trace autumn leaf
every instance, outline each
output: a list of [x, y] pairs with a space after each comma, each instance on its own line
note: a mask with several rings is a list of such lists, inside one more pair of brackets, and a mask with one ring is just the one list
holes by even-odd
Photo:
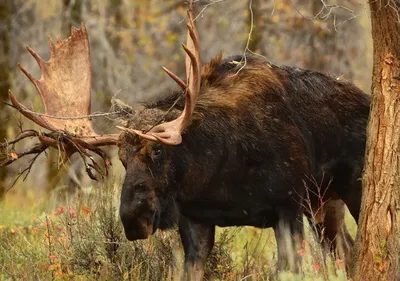
[[317, 273], [320, 269], [320, 265], [317, 263], [313, 265], [313, 268]]
[[341, 259], [337, 259], [335, 262], [337, 267], [339, 267], [339, 268], [343, 266], [344, 262], [345, 261]]
[[46, 269], [49, 271], [52, 271], [57, 270], [60, 266], [60, 265], [58, 262], [57, 264], [53, 264], [49, 265], [50, 266]]
[[76, 212], [74, 208], [71, 206], [69, 208], [69, 213], [73, 219], [77, 218]]
[[296, 252], [301, 256], [304, 256], [306, 252], [304, 249], [301, 249]]
[[91, 211], [92, 210], [88, 207], [84, 206], [83, 208], [82, 206], [82, 210], [85, 214], [89, 214]]
[[56, 216], [61, 215], [65, 210], [65, 206], [60, 206], [55, 213]]
[[37, 234], [39, 231], [38, 227], [34, 227], [34, 229], [33, 227], [31, 231], [32, 233], [33, 234]]
[[18, 159], [18, 155], [14, 152], [12, 152], [9, 154], [11, 158], [15, 160]]
[[49, 255], [49, 258], [51, 262], [55, 262], [53, 261], [58, 257], [54, 255]]

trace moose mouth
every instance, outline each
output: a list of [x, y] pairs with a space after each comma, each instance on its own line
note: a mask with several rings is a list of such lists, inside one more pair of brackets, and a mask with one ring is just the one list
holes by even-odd
[[130, 241], [133, 241], [143, 239], [147, 239], [151, 235], [155, 233], [159, 227], [160, 219], [159, 212], [155, 211], [149, 216], [145, 215], [139, 217], [135, 217], [131, 222], [123, 223], [126, 238]]

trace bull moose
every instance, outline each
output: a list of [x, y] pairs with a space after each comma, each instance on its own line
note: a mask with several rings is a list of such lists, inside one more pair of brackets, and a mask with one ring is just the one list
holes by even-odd
[[[45, 107], [45, 114], [36, 114], [18, 102], [10, 90], [9, 95], [12, 105], [25, 116], [47, 130], [47, 132], [23, 131], [10, 145], [28, 137], [37, 137], [39, 141], [33, 148], [18, 154], [18, 159], [29, 154], [39, 154], [51, 147], [62, 149], [65, 161], [76, 152], [82, 157], [89, 175], [94, 178], [93, 170], [103, 172], [90, 153], [100, 155], [106, 167], [110, 164], [106, 154], [98, 147], [112, 145], [119, 146], [119, 157], [126, 171], [120, 202], [120, 217], [128, 240], [146, 239], [158, 229], [167, 229], [178, 225], [185, 255], [185, 275], [188, 280], [199, 280], [203, 278], [204, 264], [214, 244], [215, 226], [251, 226], [274, 229], [278, 250], [278, 268], [295, 269], [286, 247], [297, 247], [303, 236], [302, 214], [312, 217], [303, 202], [308, 191], [315, 195], [315, 188], [309, 179], [313, 178], [324, 183], [322, 193], [326, 202], [318, 220], [312, 223], [325, 226], [325, 240], [332, 242], [334, 248], [341, 242], [347, 256], [353, 242], [344, 224], [344, 208], [346, 203], [354, 219], [358, 221], [362, 191], [360, 177], [363, 169], [366, 131], [370, 105], [370, 97], [352, 84], [314, 71], [272, 64], [257, 56], [233, 56], [224, 58], [220, 53], [208, 63], [201, 66], [199, 42], [190, 2], [188, 12], [188, 29], [187, 44], [182, 46], [186, 53], [186, 82], [165, 68], [166, 72], [180, 87], [144, 104], [143, 108], [132, 113], [119, 134], [98, 135], [89, 118], [80, 118], [90, 114], [91, 89], [91, 68], [88, 35], [84, 24], [78, 30], [73, 27], [69, 38], [54, 43], [50, 40], [51, 58], [45, 62], [33, 49], [27, 48], [41, 68], [41, 79], [34, 78], [23, 66], [19, 67], [38, 89]], [[311, 196], [312, 209], [318, 210], [317, 200]], [[7, 165], [15, 161], [15, 156], [2, 164]], [[285, 239], [285, 233], [290, 235], [290, 240]]]

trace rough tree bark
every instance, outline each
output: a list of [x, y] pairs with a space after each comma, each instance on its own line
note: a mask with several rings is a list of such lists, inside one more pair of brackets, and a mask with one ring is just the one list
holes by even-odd
[[399, 21], [400, 9], [400, 3], [394, 0], [378, 0], [370, 2], [374, 57], [372, 88], [372, 108], [367, 133], [367, 145], [365, 167], [363, 178], [363, 195], [355, 255], [355, 262], [353, 276], [356, 281], [379, 280], [399, 280], [398, 266], [399, 260], [399, 218], [398, 211], [400, 207], [400, 61], [400, 25]]

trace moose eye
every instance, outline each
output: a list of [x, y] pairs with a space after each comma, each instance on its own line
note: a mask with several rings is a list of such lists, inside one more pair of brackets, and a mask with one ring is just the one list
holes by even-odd
[[163, 152], [161, 148], [156, 148], [158, 149], [153, 150], [153, 154], [154, 158], [159, 158], [162, 154]]

